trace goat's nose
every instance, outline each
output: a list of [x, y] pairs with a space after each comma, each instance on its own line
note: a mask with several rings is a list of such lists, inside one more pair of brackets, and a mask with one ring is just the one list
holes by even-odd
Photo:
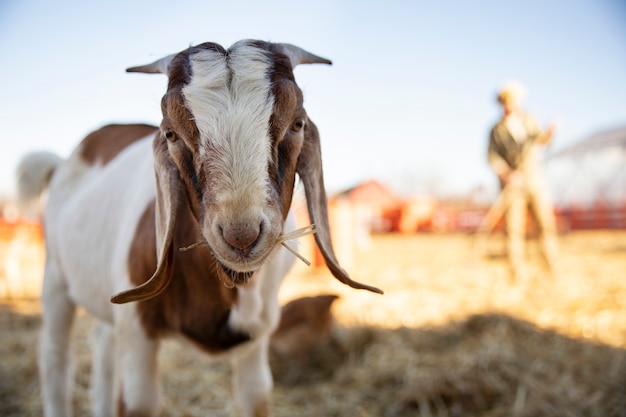
[[222, 235], [226, 243], [227, 243], [234, 248], [244, 251], [251, 248], [259, 238], [261, 228], [260, 224], [247, 224], [243, 225], [235, 225], [222, 228]]

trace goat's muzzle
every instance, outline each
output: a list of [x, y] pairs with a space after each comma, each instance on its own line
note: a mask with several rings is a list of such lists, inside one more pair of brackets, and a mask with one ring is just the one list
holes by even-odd
[[224, 241], [230, 246], [232, 250], [238, 253], [243, 257], [247, 256], [252, 250], [259, 239], [261, 232], [261, 223], [257, 224], [249, 223], [250, 224], [245, 224], [226, 227], [220, 227]]

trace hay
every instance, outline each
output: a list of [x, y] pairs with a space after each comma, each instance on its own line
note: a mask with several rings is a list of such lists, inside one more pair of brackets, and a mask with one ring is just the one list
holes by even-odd
[[335, 379], [337, 386], [360, 393], [356, 403], [371, 415], [384, 416], [432, 415], [437, 416], [595, 416], [626, 415], [626, 351], [609, 346], [573, 339], [552, 331], [540, 329], [530, 323], [504, 315], [486, 314], [472, 316], [466, 320], [427, 330], [421, 329], [374, 330], [374, 339], [361, 356], [352, 359], [350, 364], [338, 370]]
[[[281, 364], [273, 363], [277, 381], [274, 398], [274, 415], [279, 416], [450, 416], [626, 416], [626, 350], [572, 338], [505, 315], [483, 314], [430, 329], [356, 327], [335, 329], [333, 337], [313, 352], [307, 365], [299, 369], [299, 380], [285, 383], [281, 378]], [[230, 390], [230, 371], [226, 363], [212, 363], [205, 357], [175, 343], [166, 342], [161, 357], [165, 397], [162, 416], [237, 416]], [[13, 343], [2, 343], [1, 357], [13, 359], [1, 361], [0, 416], [41, 415], [33, 345], [39, 325], [39, 317], [12, 313], [5, 310], [0, 314], [2, 331], [11, 331]], [[89, 355], [84, 346], [89, 317], [79, 316], [79, 337], [76, 394], [77, 416], [88, 415], [88, 395]]]
[[[385, 288], [385, 297], [342, 288], [325, 272], [290, 276], [280, 297], [284, 300], [328, 291], [342, 295], [333, 308], [337, 323], [329, 338], [318, 344], [306, 363], [294, 364], [273, 356], [272, 365], [276, 377], [273, 416], [339, 416], [343, 417], [404, 416], [606, 416], [611, 417], [626, 416], [626, 284], [623, 273], [626, 267], [626, 233], [574, 233], [561, 239], [566, 276], [552, 281], [545, 279], [535, 263], [536, 280], [512, 286], [508, 281], [505, 261], [499, 255], [502, 243], [497, 238], [490, 242], [489, 253], [477, 259], [467, 259], [468, 239], [462, 236], [375, 237], [373, 250], [357, 259], [359, 266], [352, 274]], [[230, 385], [230, 369], [227, 363], [215, 362], [175, 341], [164, 342], [160, 357], [163, 386], [163, 416], [237, 416]], [[36, 359], [36, 349], [40, 320], [38, 312], [15, 303], [0, 305], [0, 416], [41, 416]], [[75, 416], [90, 416], [88, 398], [90, 359], [88, 340], [91, 318], [79, 313], [74, 331], [76, 353]], [[536, 259], [531, 245], [531, 260]]]
[[0, 309], [0, 334], [2, 334], [2, 340], [0, 346], [0, 384], [0, 416], [35, 416], [41, 414], [38, 403], [36, 399], [39, 395], [39, 388], [36, 361], [36, 349], [32, 348], [40, 327], [40, 317], [36, 315], [25, 315], [14, 313], [4, 304]]

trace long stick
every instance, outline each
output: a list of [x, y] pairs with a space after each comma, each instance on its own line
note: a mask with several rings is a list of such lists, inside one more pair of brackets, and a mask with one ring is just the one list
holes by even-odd
[[495, 201], [490, 208], [481, 222], [479, 226], [476, 231], [476, 233], [490, 233], [494, 228], [500, 219], [505, 213], [510, 203], [510, 199], [508, 197], [508, 184], [502, 190]]

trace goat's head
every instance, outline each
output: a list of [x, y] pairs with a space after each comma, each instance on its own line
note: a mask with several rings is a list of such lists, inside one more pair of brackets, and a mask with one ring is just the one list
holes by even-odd
[[315, 238], [329, 268], [335, 277], [349, 286], [381, 292], [375, 288], [352, 281], [337, 262], [331, 245], [322, 170], [319, 135], [304, 109], [302, 92], [295, 82], [293, 69], [298, 63], [332, 63], [292, 45], [246, 40], [237, 43], [227, 50], [215, 43], [203, 43], [145, 66], [129, 68], [129, 72], [162, 73], [169, 77], [168, 89], [161, 102], [163, 117], [159, 131], [153, 143], [157, 184], [156, 215], [158, 258], [157, 270], [146, 284], [114, 296], [112, 301], [119, 303], [148, 299], [163, 291], [171, 278], [174, 255], [173, 236], [177, 213], [181, 205], [188, 204], [197, 220], [204, 240], [221, 267], [219, 273], [225, 274], [235, 284], [242, 284], [260, 267], [278, 242], [291, 203], [296, 172], [303, 182], [311, 221], [317, 225], [319, 230]]

